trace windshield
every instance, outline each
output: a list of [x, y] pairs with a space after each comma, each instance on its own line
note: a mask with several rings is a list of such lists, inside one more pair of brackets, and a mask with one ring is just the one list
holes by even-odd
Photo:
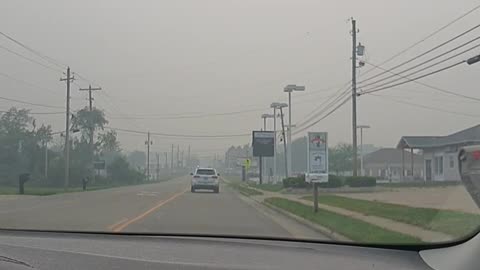
[[381, 244], [418, 244], [456, 241], [479, 231], [480, 210], [470, 195], [479, 184], [475, 177], [480, 173], [462, 172], [458, 153], [466, 153], [466, 161], [480, 160], [479, 152], [470, 147], [480, 146], [478, 74], [480, 70], [480, 7], [476, 1], [386, 1], [306, 1], [240, 1], [210, 0], [162, 1], [49, 1], [2, 1], [0, 23], [0, 228], [125, 233], [174, 234], [270, 237]]

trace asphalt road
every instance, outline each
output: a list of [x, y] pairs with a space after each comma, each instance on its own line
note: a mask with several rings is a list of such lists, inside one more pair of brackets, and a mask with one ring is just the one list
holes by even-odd
[[160, 183], [125, 187], [102, 190], [35, 197], [24, 197], [20, 196], [13, 199], [3, 199], [0, 195], [0, 228], [81, 231], [103, 231], [118, 232], [212, 234], [284, 237], [326, 239], [326, 237], [308, 228], [261, 205], [252, 202], [240, 196], [233, 190], [222, 184], [220, 193], [216, 194], [209, 191], [190, 193], [189, 176]]

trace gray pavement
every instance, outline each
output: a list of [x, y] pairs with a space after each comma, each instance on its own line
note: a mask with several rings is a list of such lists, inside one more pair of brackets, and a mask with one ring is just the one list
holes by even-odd
[[189, 177], [182, 177], [176, 179], [160, 183], [116, 188], [103, 190], [36, 197], [35, 196], [21, 197], [5, 200], [0, 200], [0, 228], [55, 230], [103, 231], [122, 232], [173, 233], [236, 235], [310, 238], [325, 239], [324, 236], [261, 205], [238, 195], [235, 191], [222, 184], [220, 193], [216, 194], [208, 191], [203, 192], [191, 193], [189, 187]]

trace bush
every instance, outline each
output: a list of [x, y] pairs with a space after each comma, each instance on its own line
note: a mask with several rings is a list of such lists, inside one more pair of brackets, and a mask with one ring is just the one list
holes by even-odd
[[343, 178], [339, 176], [333, 175], [329, 175], [328, 182], [326, 183], [320, 183], [319, 186], [321, 188], [335, 188], [342, 187], [344, 184]]
[[305, 188], [310, 186], [310, 184], [305, 182], [305, 175], [301, 175], [297, 177], [291, 177], [283, 179], [283, 187], [286, 188]]
[[346, 178], [345, 184], [351, 187], [369, 187], [376, 186], [376, 180], [374, 177], [360, 176], [352, 176]]

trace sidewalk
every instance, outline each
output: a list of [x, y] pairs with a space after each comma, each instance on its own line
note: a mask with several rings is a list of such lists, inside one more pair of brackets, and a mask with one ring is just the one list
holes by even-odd
[[[427, 230], [423, 228], [408, 224], [399, 222], [381, 217], [364, 215], [364, 214], [337, 207], [330, 206], [319, 203], [319, 208], [332, 212], [353, 218], [372, 224], [376, 225], [385, 229], [409, 235], [416, 237], [425, 242], [437, 242], [453, 240], [455, 237], [439, 232]], [[263, 193], [262, 195], [253, 196], [253, 199], [262, 202], [267, 198], [278, 197], [287, 199], [311, 206], [314, 204], [311, 201], [303, 200], [300, 195], [284, 194], [277, 192], [271, 192], [255, 188], [250, 186], [250, 188], [257, 190]]]

